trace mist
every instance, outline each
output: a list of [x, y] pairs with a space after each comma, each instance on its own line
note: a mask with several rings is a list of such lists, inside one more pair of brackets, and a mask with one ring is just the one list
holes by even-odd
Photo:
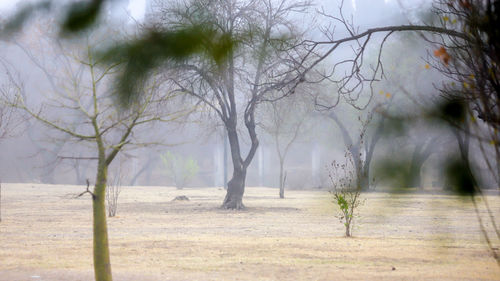
[[257, 1], [148, 0], [46, 1], [0, 1], [0, 233], [0, 244], [7, 246], [0, 253], [0, 281], [46, 278], [50, 280], [133, 280], [317, 280], [341, 279], [495, 280], [499, 274], [498, 229], [500, 168], [498, 81], [498, 3], [440, 0]]

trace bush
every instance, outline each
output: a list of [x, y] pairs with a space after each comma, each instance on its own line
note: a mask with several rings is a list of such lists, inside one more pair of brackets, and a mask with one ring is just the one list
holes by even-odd
[[122, 185], [121, 184], [121, 173], [118, 173], [118, 174], [114, 176], [113, 181], [108, 184], [106, 191], [106, 196], [108, 211], [108, 216], [113, 218], [116, 214], [118, 202], [118, 198], [120, 194]]
[[337, 216], [340, 222], [344, 225], [346, 237], [351, 237], [354, 223], [354, 219], [357, 215], [357, 208], [365, 202], [360, 198], [361, 192], [360, 193], [361, 187], [356, 185], [357, 179], [351, 155], [350, 156], [348, 151], [345, 155], [345, 163], [341, 164], [335, 161], [332, 162], [329, 171], [329, 177], [333, 188], [329, 191], [333, 198], [333, 202], [339, 209]]
[[190, 157], [184, 157], [175, 154], [169, 151], [161, 155], [162, 162], [166, 168], [166, 171], [169, 177], [174, 181], [175, 185], [178, 189], [181, 189], [187, 185], [187, 183], [195, 177], [199, 170], [198, 162]]

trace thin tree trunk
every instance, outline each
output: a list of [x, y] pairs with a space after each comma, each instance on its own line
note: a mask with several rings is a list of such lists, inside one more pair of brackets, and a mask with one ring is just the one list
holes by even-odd
[[0, 223], [2, 221], [1, 210], [1, 209], [2, 203], [1, 205], [2, 200], [1, 193], [2, 189], [1, 182], [0, 183]]
[[279, 196], [282, 200], [284, 197], [284, 176], [285, 178], [284, 171], [284, 159], [282, 158], [280, 158], [280, 167], [279, 184]]
[[147, 171], [148, 173], [151, 169], [150, 168], [152, 164], [153, 160], [150, 158], [149, 158], [146, 164], [142, 166], [142, 167], [133, 177], [130, 181], [129, 185], [134, 186], [137, 182], [138, 178]]
[[228, 139], [227, 132], [228, 131], [224, 130], [224, 139], [223, 143], [224, 147], [223, 152], [224, 150], [223, 169], [223, 174], [224, 180], [223, 178], [224, 185], [224, 189], [227, 190], [228, 188], [228, 146]]
[[369, 185], [369, 181], [365, 170], [364, 164], [361, 158], [359, 146], [358, 144], [350, 149], [350, 152], [353, 158], [354, 166], [356, 173], [356, 184], [357, 184], [356, 188], [358, 188], [363, 191], [369, 190], [368, 189]]
[[345, 224], [345, 233], [346, 237], [351, 237], [351, 225], [352, 219], [347, 216], [349, 216], [349, 212], [347, 215], [346, 213]]
[[287, 176], [287, 172], [285, 170], [284, 174], [283, 183], [281, 188], [280, 189], [280, 198], [283, 199], [284, 199], [284, 197], [285, 185]]
[[92, 199], [93, 207], [93, 253], [94, 265], [95, 281], [112, 281], [111, 265], [110, 260], [107, 225], [106, 218], [105, 198], [107, 177], [107, 167], [105, 163], [104, 157], [100, 157], [98, 167], [96, 182]]

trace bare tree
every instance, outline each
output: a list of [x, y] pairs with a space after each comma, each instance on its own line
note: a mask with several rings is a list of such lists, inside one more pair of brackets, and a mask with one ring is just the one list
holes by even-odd
[[[499, 100], [500, 92], [498, 71], [500, 43], [499, 44], [500, 6], [499, 1], [468, 1], [436, 0], [433, 6], [434, 21], [426, 24], [413, 24], [372, 28], [361, 31], [343, 15], [341, 7], [340, 16], [322, 14], [346, 29], [349, 35], [343, 38], [334, 37], [334, 28], [325, 30], [326, 39], [322, 41], [309, 41], [311, 54], [317, 55], [317, 60], [307, 67], [306, 72], [316, 68], [319, 63], [327, 59], [341, 46], [350, 44], [354, 53], [352, 58], [337, 63], [334, 67], [347, 66], [350, 70], [346, 75], [335, 81], [342, 93], [354, 101], [358, 99], [367, 83], [373, 92], [372, 84], [384, 77], [384, 67], [380, 57], [385, 44], [391, 35], [403, 32], [417, 32], [433, 49], [434, 62], [433, 67], [450, 80], [439, 88], [444, 99], [425, 115], [430, 118], [434, 121], [445, 121], [456, 136], [460, 153], [457, 160], [449, 161], [446, 175], [454, 184], [457, 192], [470, 195], [474, 204], [483, 235], [496, 261], [500, 265], [500, 259], [495, 250], [480, 218], [474, 194], [482, 194], [472, 166], [469, 151], [470, 137], [477, 139], [483, 153], [483, 157], [492, 174], [499, 175], [500, 147], [498, 129], [500, 110]], [[370, 42], [375, 42], [379, 51], [379, 58], [375, 64], [367, 67], [364, 58]], [[500, 233], [487, 201], [483, 198], [497, 238], [500, 238]], [[486, 148], [487, 144], [492, 146], [492, 151]], [[483, 120], [481, 125], [476, 119]]]
[[[78, 46], [69, 46], [60, 42], [50, 45], [57, 50], [58, 55], [51, 62], [52, 70], [48, 69], [48, 65], [40, 62], [40, 57], [33, 55], [35, 65], [39, 67], [54, 86], [50, 95], [45, 96], [40, 106], [36, 106], [29, 102], [29, 95], [25, 92], [21, 83], [17, 83], [17, 95], [13, 98], [5, 97], [4, 103], [35, 119], [44, 125], [54, 133], [69, 137], [67, 144], [85, 146], [91, 154], [83, 158], [97, 160], [95, 184], [92, 192], [88, 189], [79, 196], [88, 193], [92, 196], [93, 210], [94, 267], [96, 280], [112, 280], [108, 241], [105, 204], [108, 173], [108, 168], [115, 158], [126, 146], [131, 148], [135, 145], [153, 143], [142, 140], [138, 130], [142, 127], [153, 122], [173, 120], [183, 112], [179, 111], [167, 113], [168, 108], [163, 104], [169, 97], [159, 96], [160, 84], [154, 78], [143, 82], [143, 97], [130, 106], [127, 111], [117, 112], [114, 103], [114, 89], [110, 80], [121, 66], [120, 64], [106, 65], [93, 53], [99, 42], [106, 43], [97, 33], [86, 39], [86, 45], [81, 48], [71, 49]], [[80, 155], [71, 155], [65, 155], [65, 158], [80, 158]], [[74, 149], [66, 149], [63, 153], [71, 153]], [[78, 119], [72, 118], [78, 115]]]
[[[164, 15], [169, 20], [168, 27], [174, 29], [195, 23], [201, 25], [210, 26], [218, 30], [220, 34], [225, 34], [239, 42], [239, 48], [224, 60], [214, 61], [198, 57], [176, 65], [174, 71], [181, 72], [177, 79], [172, 79], [171, 83], [177, 87], [177, 92], [188, 93], [218, 116], [226, 128], [233, 166], [233, 172], [222, 207], [232, 209], [239, 209], [244, 207], [242, 200], [244, 192], [247, 169], [253, 159], [259, 143], [256, 130], [256, 110], [260, 103], [269, 98], [270, 94], [283, 89], [294, 82], [301, 62], [300, 52], [292, 47], [297, 43], [295, 26], [290, 18], [291, 14], [304, 11], [308, 6], [306, 2], [285, 1], [254, 1], [246, 2], [221, 0], [217, 1], [195, 0], [179, 8], [165, 10]], [[242, 152], [241, 138], [250, 138], [250, 147], [247, 153]], [[242, 119], [246, 134], [239, 130], [238, 123]]]
[[[0, 102], [0, 143], [3, 139], [14, 136], [18, 134], [23, 131], [21, 127], [22, 123], [27, 121], [16, 114], [15, 109], [11, 107], [7, 104], [1, 101]], [[0, 96], [11, 97], [16, 94], [16, 85], [13, 83], [11, 75], [8, 71], [10, 65], [4, 60], [0, 58], [0, 67], [7, 72], [6, 73], [5, 77], [0, 77]]]
[[279, 197], [284, 198], [286, 176], [285, 163], [286, 158], [291, 148], [296, 141], [307, 132], [308, 126], [312, 118], [313, 104], [313, 100], [306, 93], [313, 90], [305, 85], [296, 90], [296, 94], [270, 103], [263, 104], [259, 113], [262, 119], [259, 123], [266, 133], [272, 137], [277, 155], [279, 160]]
[[[16, 117], [12, 108], [3, 104], [0, 104], [0, 140], [1, 140], [10, 136], [13, 132], [16, 126], [20, 125], [19, 117], [18, 116], [16, 120]], [[4, 93], [3, 89], [2, 91], [1, 89], [2, 93]]]
[[110, 184], [108, 184], [106, 191], [106, 196], [108, 215], [110, 217], [114, 217], [116, 214], [118, 206], [118, 199], [121, 192], [122, 186], [122, 181], [121, 164], [116, 174], [113, 175]]
[[[339, 129], [345, 146], [352, 161], [355, 171], [355, 175], [356, 185], [363, 191], [370, 189], [370, 183], [371, 179], [370, 174], [370, 167], [377, 144], [383, 136], [385, 123], [384, 122], [385, 117], [381, 114], [376, 114], [383, 108], [387, 106], [388, 102], [384, 104], [380, 103], [370, 108], [365, 110], [367, 113], [363, 115], [360, 111], [357, 119], [359, 126], [359, 130], [352, 130], [349, 125], [348, 126], [344, 117], [343, 121], [338, 115], [335, 110], [330, 109], [327, 113], [328, 118], [334, 121], [334, 122]], [[373, 121], [374, 117], [378, 117], [379, 120]]]
[[[22, 130], [19, 128], [24, 120], [20, 116], [15, 114], [15, 110], [7, 104], [0, 100], [0, 143], [6, 138], [14, 135], [20, 132]], [[15, 86], [12, 82], [9, 75], [7, 75], [6, 79], [1, 81], [0, 88], [0, 96], [11, 97], [15, 94]], [[0, 223], [2, 220], [1, 212], [2, 204], [2, 198], [1, 191], [2, 193], [1, 178], [0, 181]], [[2, 65], [2, 68], [7, 69], [6, 61], [0, 60], [0, 64]]]
[[138, 180], [142, 175], [146, 174], [146, 180], [144, 184], [150, 184], [149, 182], [151, 173], [154, 169], [155, 165], [157, 161], [157, 154], [151, 153], [146, 153], [146, 163], [142, 165], [140, 169], [133, 175], [132, 176], [128, 184], [132, 186], [137, 184]]
[[[453, 81], [440, 87], [444, 96], [453, 101], [443, 105], [439, 114], [462, 132], [468, 130], [459, 126], [459, 119], [468, 114], [460, 107], [465, 103], [469, 112], [475, 112], [478, 119], [482, 119], [489, 129], [479, 126], [474, 126], [465, 133], [472, 135], [472, 129], [483, 131], [474, 135], [481, 135], [482, 143], [497, 143], [496, 125], [498, 112], [498, 75], [494, 66], [498, 59], [498, 36], [496, 35], [499, 18], [496, 0], [479, 2], [438, 0], [434, 2], [433, 12], [435, 16], [433, 21], [423, 24], [413, 24], [372, 28], [360, 31], [342, 12], [343, 1], [341, 2], [338, 16], [320, 12], [325, 17], [332, 21], [332, 28], [324, 29], [325, 40], [319, 41], [307, 40], [310, 56], [316, 56], [316, 60], [305, 68], [305, 73], [313, 70], [343, 46], [350, 46], [353, 52], [353, 57], [336, 63], [332, 72], [339, 69], [349, 69], [347, 74], [335, 80], [330, 74], [324, 77], [337, 84], [340, 94], [353, 103], [359, 99], [368, 83], [372, 94], [363, 99], [366, 107], [372, 96], [374, 83], [385, 77], [384, 63], [381, 58], [385, 44], [392, 35], [404, 32], [415, 32], [434, 49], [433, 54], [434, 59], [433, 67]], [[365, 58], [370, 43], [376, 45], [378, 50], [378, 59], [372, 64]], [[348, 35], [342, 38], [336, 38], [334, 26], [342, 27]], [[490, 160], [486, 160], [493, 173], [498, 174], [496, 165]], [[494, 145], [495, 163], [499, 158], [498, 145]], [[480, 22], [486, 17], [489, 22]]]

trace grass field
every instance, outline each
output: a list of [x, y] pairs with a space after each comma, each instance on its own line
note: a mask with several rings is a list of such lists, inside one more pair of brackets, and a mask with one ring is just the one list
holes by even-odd
[[[124, 187], [120, 196], [117, 216], [108, 219], [112, 268], [115, 280], [408, 280], [500, 280], [500, 270], [481, 237], [474, 208], [468, 200], [447, 195], [370, 193], [362, 195], [366, 201], [360, 212], [353, 238], [344, 238], [342, 226], [334, 215], [334, 207], [326, 191], [287, 191], [285, 200], [277, 199], [277, 189], [263, 188], [247, 188], [244, 201], [248, 209], [241, 211], [222, 210], [218, 208], [225, 194], [224, 189], [204, 188], [179, 190], [163, 187]], [[74, 199], [70, 196], [85, 189], [81, 186], [42, 185], [36, 184], [2, 184], [2, 221], [0, 225], [0, 280], [93, 280], [92, 255], [91, 202], [88, 196]], [[500, 225], [500, 196], [488, 196], [488, 201]], [[171, 201], [176, 195], [187, 195], [191, 201]]]

